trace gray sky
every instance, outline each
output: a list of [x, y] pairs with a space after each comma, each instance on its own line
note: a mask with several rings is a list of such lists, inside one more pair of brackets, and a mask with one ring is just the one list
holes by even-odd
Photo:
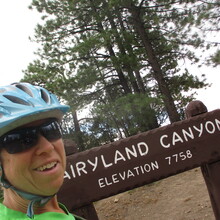
[[[0, 71], [1, 77], [0, 85], [6, 85], [20, 80], [23, 75], [22, 70], [26, 69], [28, 63], [34, 59], [34, 52], [38, 46], [28, 40], [29, 36], [33, 36], [35, 27], [38, 22], [40, 22], [40, 14], [35, 11], [29, 10], [28, 6], [31, 2], [31, 0], [23, 0], [19, 1], [15, 0], [9, 1], [1, 1], [0, 6], [0, 25], [1, 29], [0, 40], [0, 61], [1, 67]], [[213, 83], [211, 87], [205, 90], [198, 91], [199, 95], [198, 94], [197, 99], [202, 100], [207, 107], [209, 111], [216, 109], [220, 107], [220, 99], [217, 97], [220, 96], [220, 67], [216, 68], [207, 67], [199, 68], [195, 66], [188, 66], [191, 71], [196, 75], [200, 76], [201, 74], [205, 74], [207, 78], [209, 83]]]
[[40, 20], [40, 15], [36, 12], [32, 11], [27, 8], [31, 1], [29, 0], [23, 0], [21, 1], [13, 0], [10, 1], [1, 1], [0, 6], [0, 25], [1, 29], [0, 40], [0, 59], [1, 67], [0, 71], [1, 77], [1, 85], [8, 84], [17, 81], [21, 79], [23, 75], [22, 70], [24, 70], [29, 62], [31, 62], [33, 58], [33, 51], [37, 51], [34, 43], [30, 43], [29, 36], [33, 36], [35, 24]]

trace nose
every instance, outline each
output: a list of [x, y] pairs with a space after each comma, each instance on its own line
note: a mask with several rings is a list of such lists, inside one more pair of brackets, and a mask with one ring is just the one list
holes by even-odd
[[39, 155], [49, 153], [54, 150], [54, 145], [43, 136], [41, 135], [39, 135], [38, 144], [37, 142], [36, 149], [36, 155]]

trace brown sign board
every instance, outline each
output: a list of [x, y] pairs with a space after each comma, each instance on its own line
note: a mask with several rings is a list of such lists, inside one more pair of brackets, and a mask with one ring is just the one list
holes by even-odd
[[67, 156], [67, 168], [64, 177], [64, 185], [58, 195], [60, 201], [64, 203], [69, 209], [75, 209], [90, 204], [90, 203], [137, 187], [157, 181], [170, 176], [202, 165], [202, 164], [216, 161], [220, 159], [220, 110], [216, 110], [211, 112], [206, 113], [178, 122], [146, 132], [99, 147], [94, 148], [89, 150], [71, 155]]

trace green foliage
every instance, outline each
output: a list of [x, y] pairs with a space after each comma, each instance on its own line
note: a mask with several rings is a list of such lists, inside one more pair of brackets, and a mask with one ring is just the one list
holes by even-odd
[[217, 50], [215, 54], [211, 56], [211, 63], [214, 65], [212, 66], [216, 66], [220, 65], [220, 50]]
[[[109, 102], [110, 103], [96, 103], [94, 108], [92, 109], [92, 113], [95, 117], [103, 120], [102, 124], [107, 122], [107, 124], [111, 126], [114, 130], [118, 129], [128, 136], [133, 135], [139, 132], [141, 132], [155, 128], [155, 123], [154, 118], [155, 112], [148, 106], [151, 104], [156, 103], [157, 100], [152, 98], [147, 97], [145, 94], [127, 94]], [[119, 121], [121, 123], [115, 123]], [[114, 120], [111, 119], [114, 118]]]
[[[90, 116], [84, 120], [82, 125], [78, 120], [81, 133], [68, 124], [78, 125], [71, 115], [67, 120], [71, 121], [66, 123], [71, 129], [66, 129], [66, 135], [74, 136], [74, 133], [80, 136], [79, 140], [83, 141], [86, 148], [113, 141], [118, 138], [155, 128], [164, 122], [170, 116], [177, 114], [181, 115], [185, 104], [194, 98], [192, 90], [208, 86], [204, 81], [192, 76], [189, 72], [180, 69], [178, 63], [187, 58], [193, 63], [200, 61], [191, 48], [212, 47], [197, 32], [196, 28], [200, 28], [208, 20], [211, 27], [218, 27], [212, 16], [217, 15], [215, 7], [220, 7], [216, 0], [211, 4], [200, 1], [184, 0], [176, 2], [169, 0], [141, 1], [135, 0], [83, 0], [79, 1], [69, 0], [58, 1], [54, 0], [33, 0], [30, 8], [38, 10], [42, 15], [42, 24], [36, 27], [34, 39], [42, 45], [37, 52], [39, 58], [28, 65], [25, 74], [24, 80], [44, 86], [58, 95], [62, 100], [70, 105], [72, 112], [81, 111], [89, 106], [90, 110]], [[211, 60], [218, 64], [219, 52]], [[170, 105], [174, 105], [174, 112], [170, 111]], [[179, 120], [176, 115], [174, 120]]]

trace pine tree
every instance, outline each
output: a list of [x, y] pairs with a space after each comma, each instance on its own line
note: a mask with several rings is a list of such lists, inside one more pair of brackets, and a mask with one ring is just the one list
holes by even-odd
[[189, 28], [196, 25], [196, 21], [204, 19], [200, 15], [200, 11], [196, 11], [200, 5], [194, 1], [186, 1], [156, 0], [152, 1], [124, 0], [83, 0], [79, 1], [67, 0], [60, 1], [52, 0], [33, 0], [30, 8], [36, 8], [42, 15], [43, 23], [36, 28], [35, 40], [43, 45], [38, 52], [39, 59], [30, 63], [25, 73], [24, 80], [37, 83], [46, 87], [54, 92], [62, 99], [71, 105], [74, 117], [77, 112], [90, 105], [90, 117], [85, 119], [84, 123], [87, 127], [79, 125], [76, 116], [74, 121], [76, 129], [83, 134], [86, 145], [100, 144], [157, 127], [166, 120], [167, 114], [172, 123], [183, 118], [183, 108], [193, 97], [192, 89], [205, 87], [207, 84], [191, 74], [186, 70], [181, 70], [177, 64], [185, 58], [197, 63], [198, 59], [189, 47], [201, 47], [205, 45], [203, 39], [196, 36], [192, 37]]

